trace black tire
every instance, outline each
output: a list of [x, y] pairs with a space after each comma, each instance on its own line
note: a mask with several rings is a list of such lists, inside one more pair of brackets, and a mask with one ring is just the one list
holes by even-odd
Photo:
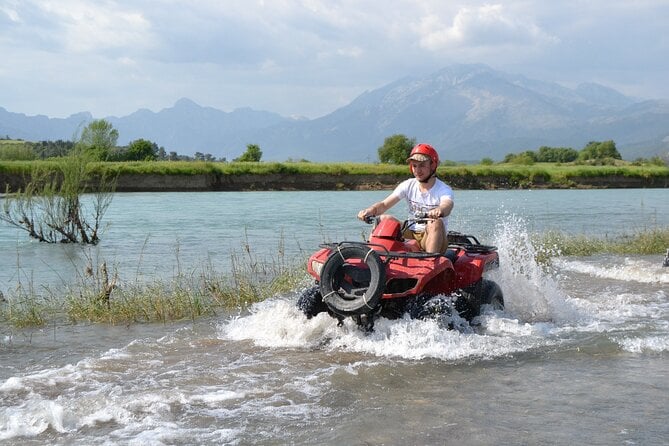
[[457, 292], [457, 298], [455, 307], [460, 316], [470, 321], [475, 317], [481, 314], [482, 305], [487, 305], [491, 306], [496, 310], [500, 310], [504, 308], [504, 304], [503, 295], [500, 287], [493, 281], [482, 279], [473, 285]]
[[[320, 291], [323, 301], [331, 311], [340, 316], [348, 316], [373, 313], [378, 310], [385, 285], [385, 267], [378, 254], [372, 249], [365, 245], [349, 245], [341, 246], [334, 250], [325, 263], [321, 272]], [[349, 259], [360, 259], [364, 265], [356, 266], [349, 263]]]
[[450, 298], [442, 296], [420, 295], [416, 297], [415, 301], [407, 306], [407, 312], [412, 319], [437, 319], [444, 316], [449, 317], [452, 315], [453, 304]]
[[329, 308], [323, 303], [320, 291], [319, 286], [315, 285], [304, 291], [299, 297], [297, 302], [297, 306], [306, 316], [309, 319], [322, 312], [326, 312]]
[[500, 287], [496, 282], [488, 280], [483, 279], [481, 282], [481, 301], [482, 305], [487, 305], [491, 306], [493, 310], [504, 310], [504, 300], [502, 291]]

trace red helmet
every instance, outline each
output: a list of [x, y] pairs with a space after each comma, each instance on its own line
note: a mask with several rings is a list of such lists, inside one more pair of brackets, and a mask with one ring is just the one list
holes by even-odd
[[414, 146], [410, 153], [410, 155], [407, 159], [407, 163], [411, 160], [421, 161], [425, 161], [430, 158], [435, 169], [439, 164], [439, 157], [437, 152], [432, 146], [428, 144], [421, 143]]

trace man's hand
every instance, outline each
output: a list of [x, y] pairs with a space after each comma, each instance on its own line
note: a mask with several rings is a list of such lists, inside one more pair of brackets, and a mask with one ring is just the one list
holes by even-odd
[[439, 208], [436, 208], [432, 209], [427, 212], [427, 216], [428, 218], [437, 219], [442, 217], [442, 213], [440, 209]]
[[374, 216], [374, 214], [372, 213], [370, 208], [366, 208], [368, 209], [361, 210], [358, 214], [357, 216], [359, 220], [365, 221], [367, 217], [372, 216]]

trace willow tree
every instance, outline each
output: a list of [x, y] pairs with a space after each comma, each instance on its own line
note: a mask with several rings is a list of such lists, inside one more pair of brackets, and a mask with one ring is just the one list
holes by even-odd
[[[92, 162], [97, 160], [98, 153], [91, 150], [91, 146], [80, 140], [66, 157], [59, 158], [48, 165], [36, 164], [31, 173], [30, 179], [25, 188], [14, 193], [7, 193], [4, 200], [0, 220], [28, 232], [31, 237], [43, 242], [52, 243], [69, 243], [98, 244], [102, 219], [112, 200], [116, 179], [103, 174], [95, 178], [90, 168]], [[89, 199], [82, 200], [84, 194], [90, 195]]]

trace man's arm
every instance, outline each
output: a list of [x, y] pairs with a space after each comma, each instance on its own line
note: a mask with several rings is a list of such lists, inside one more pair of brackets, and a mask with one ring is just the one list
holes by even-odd
[[430, 210], [427, 214], [428, 217], [433, 218], [439, 218], [448, 216], [451, 212], [453, 208], [454, 204], [452, 200], [448, 196], [441, 199], [439, 206], [435, 208]]
[[358, 213], [358, 218], [362, 220], [369, 216], [379, 216], [384, 213], [400, 201], [400, 198], [399, 198], [393, 194], [391, 194], [382, 201], [373, 204], [366, 209], [362, 210]]

